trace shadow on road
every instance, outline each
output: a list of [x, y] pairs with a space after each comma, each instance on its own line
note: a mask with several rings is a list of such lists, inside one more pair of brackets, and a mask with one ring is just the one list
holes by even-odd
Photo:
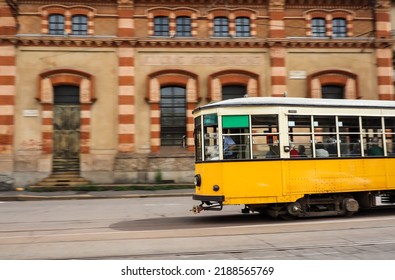
[[110, 228], [119, 231], [133, 231], [156, 230], [186, 229], [201, 228], [231, 227], [232, 226], [246, 226], [266, 224], [288, 223], [292, 224], [314, 220], [343, 219], [354, 219], [364, 217], [394, 215], [394, 209], [378, 209], [376, 210], [362, 210], [352, 217], [331, 217], [313, 218], [299, 219], [286, 221], [279, 219], [275, 219], [258, 214], [237, 214], [223, 215], [219, 214], [214, 216], [195, 216], [173, 217], [162, 217], [137, 220], [123, 221], [110, 225]]
[[182, 229], [201, 228], [205, 228], [233, 226], [238, 226], [242, 224], [250, 225], [276, 222], [272, 219], [258, 214], [233, 214], [231, 215], [205, 216], [171, 217], [164, 217], [148, 219], [125, 221], [113, 224], [109, 227], [115, 230], [124, 231], [156, 230]]

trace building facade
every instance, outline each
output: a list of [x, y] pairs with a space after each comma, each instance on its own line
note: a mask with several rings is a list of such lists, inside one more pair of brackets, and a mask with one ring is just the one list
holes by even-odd
[[36, 184], [65, 167], [74, 170], [84, 178], [94, 183], [143, 183], [165, 180], [171, 182], [192, 182], [194, 171], [192, 110], [197, 106], [222, 99], [247, 96], [365, 99], [393, 100], [393, 39], [391, 35], [391, 2], [387, 0], [215, 0], [171, 0], [167, 1], [149, 0], [63, 0], [55, 1], [33, 0], [0, 0], [0, 174], [3, 182], [11, 182], [15, 188]]

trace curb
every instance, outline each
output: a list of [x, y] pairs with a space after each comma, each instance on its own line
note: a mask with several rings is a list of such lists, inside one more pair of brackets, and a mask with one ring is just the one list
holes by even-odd
[[27, 195], [23, 194], [13, 195], [8, 195], [0, 196], [0, 201], [40, 201], [47, 200], [45, 201], [52, 200], [75, 200], [98, 199], [105, 199], [134, 198], [138, 198], [161, 197], [173, 197], [192, 196], [192, 193], [156, 193], [154, 194], [130, 194], [108, 195], [102, 194], [104, 195], [97, 194], [91, 195], [93, 194], [81, 194], [59, 195]]

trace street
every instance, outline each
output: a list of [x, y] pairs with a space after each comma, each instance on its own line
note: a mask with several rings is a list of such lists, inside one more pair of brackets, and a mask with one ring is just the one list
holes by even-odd
[[223, 211], [203, 212], [197, 215], [189, 211], [195, 203], [190, 197], [154, 197], [150, 198], [71, 200], [51, 201], [0, 202], [0, 260], [39, 259], [153, 259], [174, 260], [222, 259], [233, 260], [242, 259], [293, 260], [357, 260], [366, 259], [373, 260], [395, 260], [395, 210], [362, 211], [351, 218], [336, 218], [302, 219], [289, 221], [275, 220], [255, 214], [241, 214], [241, 206], [232, 206], [224, 207]]

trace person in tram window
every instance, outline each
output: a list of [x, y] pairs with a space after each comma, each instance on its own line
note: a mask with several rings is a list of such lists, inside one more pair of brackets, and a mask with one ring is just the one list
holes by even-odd
[[352, 156], [361, 156], [361, 147], [360, 143], [355, 143], [352, 148], [351, 153]]
[[290, 145], [290, 157], [293, 158], [299, 157], [299, 153], [295, 148], [295, 146], [292, 142]]
[[279, 146], [277, 145], [271, 145], [273, 144], [269, 145], [270, 150], [267, 152], [265, 157], [268, 158], [279, 158]]
[[224, 141], [223, 145], [224, 149], [224, 157], [225, 159], [229, 159], [236, 158], [236, 152], [234, 151], [236, 147], [236, 143], [235, 142], [232, 138], [233, 137], [228, 136], [224, 136]]
[[316, 145], [316, 157], [329, 157], [329, 154], [327, 150], [325, 150], [324, 144], [322, 142], [318, 142]]
[[329, 137], [327, 141], [327, 150], [329, 154], [330, 157], [337, 157], [337, 147], [335, 138], [331, 137]]
[[368, 150], [368, 156], [382, 156], [384, 155], [383, 148], [381, 148], [378, 144], [379, 141], [377, 137], [373, 137], [372, 141], [371, 139], [370, 148]]
[[299, 157], [307, 157], [306, 150], [304, 145], [299, 145], [298, 148], [299, 153]]

